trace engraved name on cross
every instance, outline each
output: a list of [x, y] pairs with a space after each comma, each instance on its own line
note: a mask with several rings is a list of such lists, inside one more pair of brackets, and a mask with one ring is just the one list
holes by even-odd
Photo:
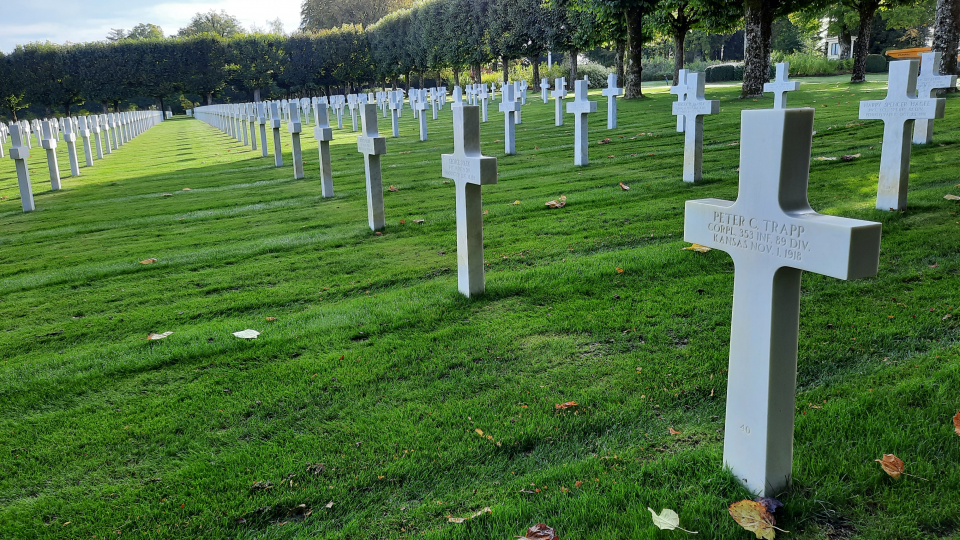
[[744, 110], [742, 114], [739, 194], [736, 202], [714, 199], [686, 201], [684, 240], [728, 252], [735, 265], [723, 460], [748, 489], [771, 497], [790, 484], [792, 468], [801, 273], [807, 271], [847, 280], [877, 275], [882, 225], [878, 223], [818, 214], [809, 207], [807, 193], [813, 129], [814, 109]]

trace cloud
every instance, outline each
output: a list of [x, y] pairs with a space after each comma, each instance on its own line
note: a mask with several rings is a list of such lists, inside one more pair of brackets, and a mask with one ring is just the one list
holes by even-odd
[[161, 0], [98, 0], [94, 3], [75, 0], [47, 0], [43, 2], [23, 2], [16, 7], [16, 17], [0, 17], [0, 51], [10, 53], [16, 45], [36, 41], [49, 41], [57, 43], [77, 43], [104, 40], [112, 28], [129, 29], [140, 23], [151, 23], [162, 27], [165, 34], [170, 35], [187, 25], [194, 13], [212, 10], [223, 10], [236, 17], [248, 28], [253, 24], [264, 28], [268, 20], [280, 17], [287, 32], [299, 27], [301, 0], [273, 0], [266, 2], [259, 0], [179, 0], [174, 2]]

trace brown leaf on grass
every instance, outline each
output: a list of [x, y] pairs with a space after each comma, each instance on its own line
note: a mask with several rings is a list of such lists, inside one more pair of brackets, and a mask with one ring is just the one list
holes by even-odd
[[399, 190], [400, 189], [393, 185], [391, 185], [388, 187], [388, 191], [395, 192]]
[[530, 540], [559, 540], [559, 537], [554, 529], [543, 523], [538, 523], [538, 524], [529, 528], [526, 532], [525, 536], [521, 537]]
[[265, 481], [259, 481], [252, 484], [251, 490], [260, 490], [264, 491], [272, 489], [274, 487], [273, 483]]
[[272, 317], [266, 317], [266, 321], [271, 322], [278, 320], [274, 317], [270, 316]]
[[558, 199], [549, 201], [545, 203], [545, 207], [546, 206], [553, 209], [563, 208], [566, 204], [566, 199], [565, 195], [561, 195]]
[[882, 459], [874, 460], [879, 463], [880, 463], [883, 470], [890, 476], [895, 479], [899, 479], [902, 474], [904, 474], [905, 466], [904, 462], [893, 454], [884, 454]]
[[467, 517], [449, 517], [447, 522], [454, 523], [463, 523], [469, 520], [477, 517], [483, 514], [491, 514], [493, 510], [489, 507], [484, 507], [482, 509]]
[[568, 402], [557, 404], [555, 405], [555, 409], [558, 410], [564, 410], [569, 408], [578, 406], [578, 403], [575, 401], [568, 401]]
[[669, 434], [672, 435], [680, 435], [681, 433], [682, 432], [675, 430], [673, 427], [669, 427], [668, 430]]
[[630, 187], [626, 185], [622, 182], [620, 182], [619, 185], [621, 189], [625, 191], [630, 190]]
[[847, 155], [843, 155], [840, 159], [845, 162], [849, 162], [857, 158], [861, 157], [861, 153], [856, 153], [858, 154]]
[[173, 334], [173, 332], [172, 331], [168, 331], [160, 334], [154, 333], [149, 334], [148, 338], [146, 339], [152, 341], [155, 340], [160, 340], [165, 338]]
[[624, 272], [624, 269], [619, 267], [616, 267], [616, 270], [618, 274], [620, 274]]
[[489, 214], [489, 210], [484, 210], [483, 213], [483, 215], [487, 215]]
[[955, 432], [959, 437], [960, 435], [960, 411], [958, 411], [956, 415], [953, 418], [953, 422], [955, 430]]
[[183, 188], [182, 191], [192, 191], [191, 188]]
[[139, 261], [140, 263], [145, 265], [152, 264], [158, 261], [158, 259], [154, 258], [150, 258], [143, 260]]
[[694, 243], [687, 247], [681, 248], [684, 250], [689, 250], [704, 253], [708, 252], [712, 250], [712, 248]]
[[598, 143], [599, 145], [603, 145], [608, 144], [612, 142], [610, 138], [604, 138], [606, 139], [599, 140]]
[[764, 504], [757, 501], [745, 499], [734, 503], [730, 505], [728, 511], [732, 518], [742, 527], [746, 530], [754, 533], [757, 539], [774, 540], [776, 535], [775, 530], [775, 518]]
[[951, 194], [948, 194], [943, 197], [945, 198], [943, 199], [956, 201], [960, 200], [960, 196], [955, 195]]

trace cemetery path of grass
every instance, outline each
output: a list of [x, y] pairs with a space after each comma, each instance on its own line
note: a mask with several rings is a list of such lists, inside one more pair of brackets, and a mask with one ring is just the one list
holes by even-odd
[[[363, 167], [347, 117], [332, 146], [335, 199], [320, 197], [316, 143], [305, 125], [306, 180], [293, 181], [287, 129], [283, 169], [198, 120], [165, 121], [71, 179], [64, 168], [63, 191], [50, 193], [43, 153], [35, 148], [29, 161], [38, 211], [22, 215], [11, 160], [0, 164], [0, 538], [510, 538], [543, 521], [574, 539], [668, 538], [653, 526], [647, 508], [672, 508], [702, 538], [753, 538], [728, 518], [727, 505], [749, 495], [720, 467], [734, 265], [725, 253], [681, 250], [684, 200], [737, 197], [740, 109], [772, 106], [772, 98], [741, 102], [734, 87], [710, 87], [707, 98], [721, 99], [721, 113], [705, 120], [704, 183], [681, 183], [682, 146], [665, 87], [650, 89], [647, 99], [621, 102], [618, 130], [605, 130], [605, 99], [591, 118], [591, 165], [574, 168], [572, 125], [553, 126], [553, 105], [530, 98], [517, 131], [518, 156], [503, 156], [503, 117], [492, 110], [482, 129], [483, 151], [499, 158], [500, 183], [483, 189], [488, 293], [470, 301], [457, 294], [454, 188], [440, 177], [440, 153], [452, 151], [449, 108], [428, 123], [431, 140], [421, 143], [411, 111], [403, 111], [400, 139], [388, 138], [383, 170], [388, 226], [381, 237], [367, 229]], [[776, 516], [785, 538], [951, 538], [960, 534], [960, 444], [949, 418], [960, 408], [957, 297], [960, 256], [960, 204], [942, 197], [960, 191], [960, 98], [951, 96], [931, 147], [914, 147], [908, 212], [892, 214], [874, 211], [882, 123], [857, 121], [858, 100], [882, 98], [882, 81], [853, 86], [831, 79], [810, 79], [789, 99], [792, 106], [816, 106], [814, 158], [861, 154], [852, 161], [812, 161], [809, 199], [818, 212], [884, 222], [880, 272], [876, 278], [845, 282], [810, 274], [803, 275], [793, 488], [778, 496], [786, 505]], [[894, 452], [915, 476], [894, 482], [873, 460]], [[448, 516], [468, 516], [486, 506], [494, 511], [459, 525]], [[249, 328], [263, 333], [247, 342], [230, 333]], [[557, 211], [543, 205], [563, 194], [569, 205]], [[146, 342], [148, 333], [169, 332], [163, 341]]]

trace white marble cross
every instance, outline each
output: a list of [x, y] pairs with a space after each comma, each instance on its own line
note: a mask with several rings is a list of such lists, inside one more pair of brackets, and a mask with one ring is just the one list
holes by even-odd
[[[942, 52], [921, 53], [920, 69], [917, 81], [917, 97], [922, 99], [935, 98], [936, 89], [956, 87], [957, 82], [957, 75], [939, 75], [939, 69], [941, 62]], [[931, 144], [934, 123], [934, 119], [916, 119], [912, 138], [914, 144]]]
[[478, 97], [480, 101], [481, 106], [482, 118], [482, 122], [486, 123], [488, 120], [488, 106], [489, 96], [487, 87], [486, 82], [479, 87], [478, 93]]
[[399, 110], [403, 105], [403, 96], [397, 92], [391, 92], [389, 96], [389, 107], [391, 111], [392, 130], [394, 138], [399, 137], [399, 129], [398, 124], [399, 114]]
[[[521, 105], [526, 105], [527, 94], [528, 84], [526, 80], [525, 80], [514, 83], [518, 85], [518, 86], [515, 90], [520, 97]], [[520, 116], [518, 113], [518, 119]]]
[[516, 121], [515, 117], [518, 113], [521, 104], [515, 98], [514, 85], [508, 84], [503, 87], [503, 97], [498, 109], [505, 114], [505, 155], [512, 155], [516, 154]]
[[548, 78], [542, 78], [541, 83], [541, 89], [542, 99], [545, 105], [549, 100], [549, 92], [550, 86]]
[[886, 99], [860, 102], [860, 119], [878, 119], [884, 121], [884, 129], [876, 209], [895, 211], [903, 210], [906, 206], [910, 165], [911, 147], [911, 134], [915, 119], [922, 118], [929, 119], [942, 118], [944, 113], [944, 99], [919, 98], [915, 97], [918, 71], [918, 62], [915, 60], [893, 61], [889, 65], [888, 88]]
[[352, 131], [355, 132], [357, 131], [357, 116], [358, 96], [355, 94], [351, 94], [347, 96], [347, 105], [350, 111], [352, 123]]
[[78, 157], [76, 146], [76, 135], [73, 122], [74, 118], [65, 118], [64, 127], [62, 137], [67, 146], [69, 163], [72, 177], [80, 176]]
[[82, 138], [85, 160], [85, 165], [89, 167], [93, 166], [93, 156], [91, 147], [90, 134], [87, 117], [79, 117], [79, 134]]
[[30, 155], [28, 143], [29, 141], [29, 132], [26, 132], [21, 124], [13, 123], [10, 126], [11, 147], [9, 153], [9, 157], [14, 160], [21, 199], [23, 212], [31, 212], [35, 210], [34, 200], [27, 161]]
[[296, 101], [289, 102], [288, 130], [291, 135], [292, 145], [292, 157], [294, 168], [294, 179], [300, 179], [304, 178], [304, 172], [301, 145], [300, 142], [300, 134], [302, 131], [302, 125], [300, 117], [300, 109]]
[[583, 166], [588, 164], [589, 156], [588, 114], [593, 113], [597, 111], [597, 103], [588, 99], [588, 93], [589, 83], [585, 80], [580, 80], [575, 82], [575, 96], [574, 100], [566, 105], [567, 113], [576, 114], [575, 123], [575, 135], [574, 164], [577, 166]]
[[624, 88], [617, 88], [617, 75], [611, 72], [608, 76], [608, 85], [606, 89], [602, 90], [602, 95], [608, 97], [607, 120], [607, 129], [615, 129], [617, 126], [617, 102], [616, 97], [624, 94]]
[[268, 121], [266, 107], [264, 102], [258, 102], [255, 104], [256, 120], [259, 126], [260, 140], [261, 157], [269, 157], [266, 132], [266, 125]]
[[420, 141], [427, 141], [428, 139], [427, 118], [426, 111], [430, 106], [427, 100], [427, 90], [420, 90], [418, 93], [419, 96], [416, 102], [416, 108], [418, 116], [420, 131]]
[[800, 82], [789, 80], [789, 62], [781, 62], [776, 64], [776, 79], [772, 82], [764, 83], [763, 92], [775, 92], [774, 109], [782, 109], [786, 108], [787, 99], [786, 92], [799, 90]]
[[564, 121], [563, 114], [563, 99], [567, 97], [567, 92], [565, 78], [561, 77], [556, 79], [555, 89], [551, 92], [551, 96], [554, 97], [555, 103], [555, 126], [562, 126]]
[[273, 133], [274, 150], [275, 158], [275, 167], [283, 167], [283, 162], [280, 131], [281, 123], [281, 119], [280, 115], [283, 107], [278, 107], [278, 103], [275, 101], [270, 101], [271, 111], [271, 118], [270, 120]]
[[[690, 70], [684, 69], [680, 69], [676, 83], [669, 90], [671, 94], [677, 95], [678, 102], [684, 102], [687, 98], [687, 76]], [[684, 132], [685, 120], [683, 115], [677, 115], [677, 127], [676, 131], [680, 133]]]
[[685, 116], [685, 135], [683, 173], [683, 182], [695, 182], [702, 179], [703, 123], [703, 115], [716, 114], [719, 110], [719, 100], [704, 100], [705, 79], [702, 73], [691, 72], [686, 75], [685, 101], [673, 103], [673, 114]]
[[319, 146], [319, 156], [321, 173], [322, 177], [321, 190], [323, 198], [329, 198], [334, 196], [330, 149], [330, 143], [333, 139], [332, 129], [329, 124], [328, 110], [324, 106], [313, 106], [315, 123], [314, 134]]
[[256, 107], [254, 103], [248, 103], [243, 106], [244, 110], [245, 119], [249, 126], [250, 142], [251, 150], [255, 151], [258, 149], [257, 136], [257, 122]]
[[458, 288], [463, 295], [470, 297], [483, 293], [485, 286], [484, 277], [483, 224], [481, 194], [481, 186], [498, 183], [497, 158], [484, 156], [480, 153], [480, 111], [478, 106], [453, 107], [454, 154], [442, 154], [442, 176], [455, 181], [456, 191]]
[[522, 83], [515, 81], [513, 82], [514, 90], [514, 94], [515, 98], [520, 102], [521, 107], [518, 108], [515, 116], [516, 124], [522, 124], [522, 106], [525, 105], [525, 90], [522, 90]]
[[[112, 131], [110, 127], [108, 118], [106, 114], [102, 114], [94, 117], [95, 121], [99, 124], [104, 135], [104, 150], [106, 154], [112, 154], [112, 138], [111, 140]], [[73, 119], [74, 123], [74, 136], [75, 138], [76, 126], [76, 119]]]
[[86, 117], [88, 127], [94, 136], [94, 141], [97, 157], [97, 159], [104, 159], [104, 149], [100, 126], [95, 116], [91, 117]]
[[46, 120], [42, 122], [41, 127], [43, 137], [41, 141], [41, 147], [45, 149], [52, 191], [56, 191], [61, 189], [61, 181], [56, 150], [58, 145], [57, 135], [55, 125], [57, 121]]
[[735, 265], [723, 460], [750, 491], [772, 497], [790, 484], [792, 468], [801, 273], [807, 271], [845, 280], [874, 276], [878, 270], [881, 224], [820, 214], [810, 208], [807, 193], [813, 129], [814, 109], [742, 110], [739, 196], [735, 202], [713, 199], [686, 201], [684, 240], [728, 252]]
[[385, 228], [385, 219], [381, 165], [380, 156], [386, 154], [386, 147], [385, 138], [380, 136], [378, 130], [376, 104], [365, 104], [360, 107], [362, 134], [358, 139], [358, 151], [364, 155], [365, 165], [368, 214], [368, 222], [371, 229], [377, 231]]

